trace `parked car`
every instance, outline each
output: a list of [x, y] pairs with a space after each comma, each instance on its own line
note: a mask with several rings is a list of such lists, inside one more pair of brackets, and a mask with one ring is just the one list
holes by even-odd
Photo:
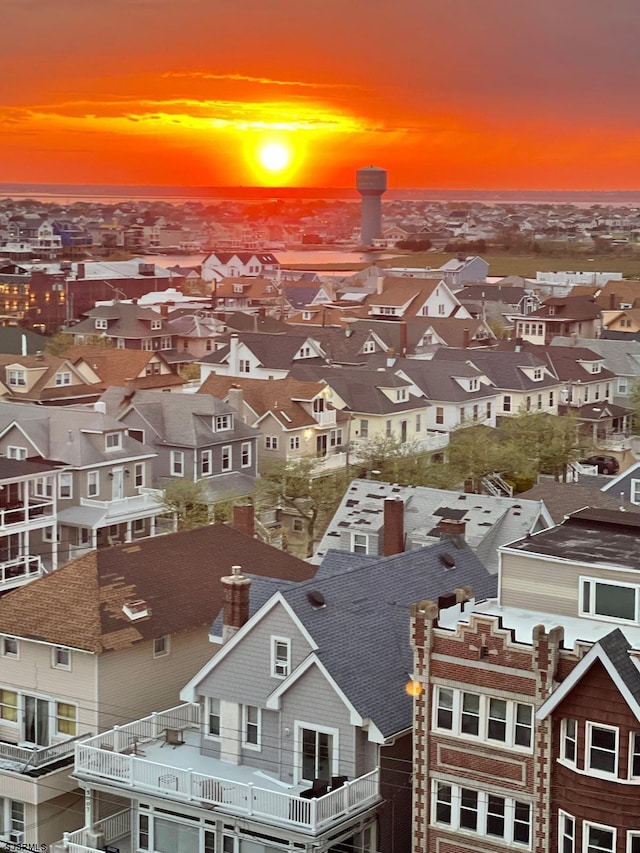
[[581, 458], [580, 463], [586, 465], [591, 465], [596, 466], [599, 474], [609, 475], [610, 474], [616, 474], [619, 470], [619, 462], [615, 457], [608, 455], [595, 455], [588, 458], [582, 459]]

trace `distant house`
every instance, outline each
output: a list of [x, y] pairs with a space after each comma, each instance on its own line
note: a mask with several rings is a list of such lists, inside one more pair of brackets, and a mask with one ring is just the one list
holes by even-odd
[[99, 376], [88, 366], [81, 372], [68, 356], [54, 356], [46, 352], [39, 352], [34, 355], [0, 355], [0, 394], [5, 401], [36, 403], [44, 405], [63, 405], [94, 402], [100, 397]]
[[96, 336], [109, 337], [116, 349], [134, 349], [146, 351], [170, 350], [175, 348], [174, 335], [168, 323], [168, 314], [159, 313], [152, 309], [143, 307], [134, 302], [119, 302], [115, 301], [109, 304], [101, 304], [87, 311], [85, 319], [65, 330], [72, 335], [76, 344], [83, 345]]
[[270, 252], [214, 251], [207, 256], [202, 263], [201, 272], [201, 277], [204, 282], [221, 281], [226, 278], [243, 277], [257, 277], [276, 273], [280, 266], [278, 259]]
[[230, 376], [243, 376], [252, 378], [271, 379], [286, 378], [290, 373], [294, 363], [318, 365], [325, 363], [326, 359], [323, 349], [312, 335], [268, 335], [257, 333], [234, 333], [219, 340], [214, 351], [199, 362], [203, 382], [210, 373], [215, 373]]
[[547, 298], [538, 309], [523, 316], [514, 316], [516, 337], [530, 343], [539, 344], [549, 344], [555, 336], [594, 338], [599, 337], [602, 327], [601, 309], [593, 298], [581, 296], [566, 296]]
[[101, 392], [111, 386], [122, 386], [129, 385], [134, 389], [169, 391], [180, 391], [186, 382], [176, 371], [173, 364], [168, 361], [166, 351], [149, 351], [77, 345], [66, 350], [66, 358], [73, 363], [75, 368], [81, 376], [87, 374], [97, 376]]
[[154, 469], [154, 485], [161, 488], [177, 477], [201, 483], [205, 498], [211, 503], [228, 498], [250, 495], [254, 490], [258, 463], [258, 430], [246, 424], [231, 406], [207, 394], [169, 394], [161, 392], [119, 388], [110, 388], [101, 398], [108, 412], [127, 428], [127, 434], [155, 452]]

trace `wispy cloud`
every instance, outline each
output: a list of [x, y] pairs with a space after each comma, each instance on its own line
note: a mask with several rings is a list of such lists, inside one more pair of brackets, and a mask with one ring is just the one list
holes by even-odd
[[332, 89], [362, 89], [363, 87], [355, 84], [345, 83], [337, 83], [284, 80], [254, 76], [238, 73], [231, 73], [217, 74], [201, 71], [174, 71], [163, 73], [162, 78], [184, 78], [238, 82], [248, 82], [254, 84], [295, 88], [305, 88], [317, 90]]

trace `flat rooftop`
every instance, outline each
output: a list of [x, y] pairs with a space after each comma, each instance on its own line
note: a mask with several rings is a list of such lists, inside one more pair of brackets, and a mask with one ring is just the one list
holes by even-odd
[[506, 547], [510, 550], [514, 550], [541, 556], [550, 556], [575, 562], [614, 565], [632, 569], [640, 570], [640, 516], [619, 510], [595, 509], [583, 509], [571, 515], [561, 524], [511, 543]]

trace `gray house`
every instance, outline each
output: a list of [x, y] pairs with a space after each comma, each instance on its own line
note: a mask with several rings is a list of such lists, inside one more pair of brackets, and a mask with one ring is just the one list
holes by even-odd
[[[180, 696], [187, 704], [91, 738], [79, 745], [74, 775], [86, 790], [129, 799], [132, 849], [260, 853], [291, 849], [306, 853], [406, 850], [410, 849], [412, 750], [412, 660], [408, 633], [410, 603], [428, 597], [438, 598], [456, 588], [455, 600], [466, 600], [474, 591], [478, 600], [496, 594], [496, 581], [469, 549], [445, 538], [430, 547], [385, 559], [365, 560], [355, 555], [330, 555], [313, 580], [273, 588], [273, 583], [243, 575], [239, 566], [221, 582], [225, 588], [224, 618], [214, 625], [212, 641], [224, 641], [221, 649], [186, 686]], [[125, 747], [137, 736], [135, 750]]]
[[121, 388], [109, 388], [101, 399], [109, 412], [127, 427], [128, 435], [151, 447], [157, 454], [154, 465], [154, 485], [161, 487], [177, 477], [202, 483], [205, 495], [212, 502], [230, 497], [245, 496], [253, 492], [257, 475], [257, 453], [259, 430], [244, 424], [231, 406], [209, 395], [173, 394], [151, 391], [131, 391]]

